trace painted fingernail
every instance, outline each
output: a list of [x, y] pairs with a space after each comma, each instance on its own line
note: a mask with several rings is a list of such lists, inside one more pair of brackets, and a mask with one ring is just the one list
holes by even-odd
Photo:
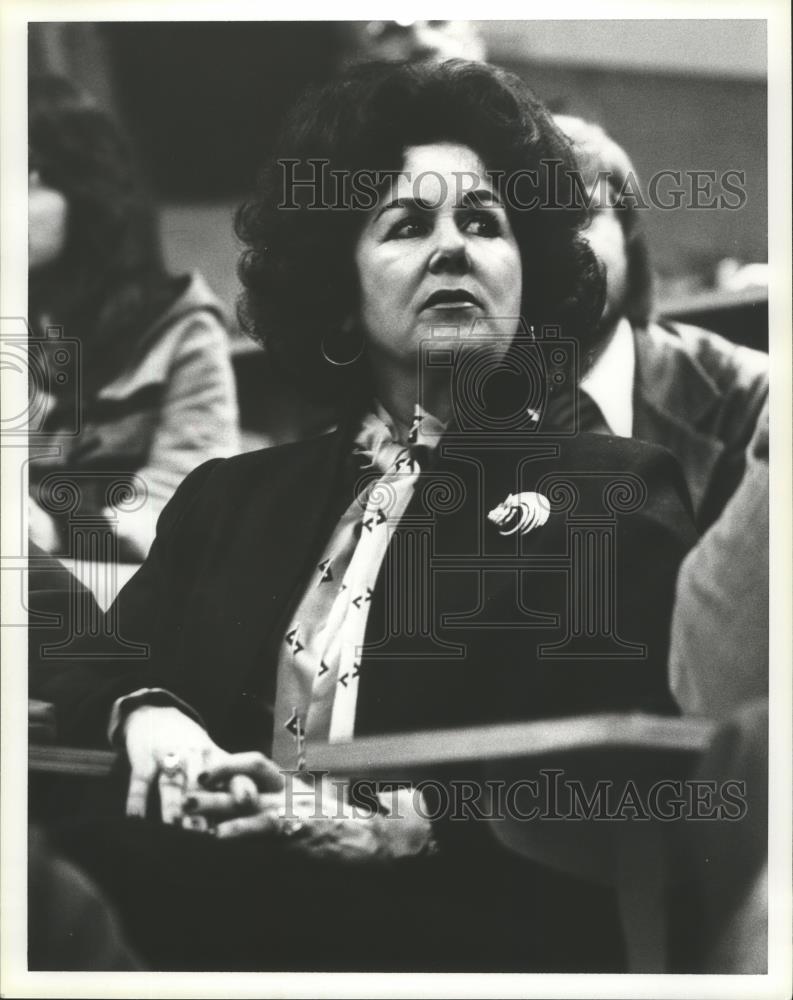
[[209, 785], [209, 778], [208, 773], [204, 771], [197, 776], [197, 780], [198, 784], [205, 788]]
[[198, 800], [193, 797], [188, 797], [184, 803], [184, 809], [187, 811], [191, 811], [195, 810], [198, 806]]

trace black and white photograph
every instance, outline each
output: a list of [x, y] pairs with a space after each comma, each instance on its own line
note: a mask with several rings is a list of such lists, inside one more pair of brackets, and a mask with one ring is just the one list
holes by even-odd
[[421, 20], [422, 6], [17, 2], [2, 5], [2, 694], [2, 996], [788, 997], [793, 987], [791, 915], [791, 279], [790, 10], [784, 2], [529, 7], [440, 6], [447, 19]]

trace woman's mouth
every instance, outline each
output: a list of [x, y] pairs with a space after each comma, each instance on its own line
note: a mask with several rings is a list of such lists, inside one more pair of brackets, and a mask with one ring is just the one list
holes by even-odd
[[462, 289], [445, 289], [433, 292], [423, 304], [422, 309], [466, 309], [476, 307], [482, 308], [482, 302], [469, 291]]

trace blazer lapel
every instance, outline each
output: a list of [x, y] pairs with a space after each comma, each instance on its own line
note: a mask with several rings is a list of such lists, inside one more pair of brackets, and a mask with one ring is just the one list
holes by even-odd
[[511, 494], [534, 492], [543, 473], [556, 467], [560, 451], [559, 442], [545, 437], [530, 438], [524, 435], [512, 441], [507, 435], [502, 441], [449, 441], [441, 458], [441, 469], [465, 482], [465, 499], [451, 514], [445, 515], [441, 512], [435, 517], [435, 549], [442, 558], [444, 554], [452, 556], [462, 572], [447, 572], [439, 579], [437, 595], [445, 607], [453, 609], [446, 623], [451, 628], [481, 629], [550, 624], [546, 616], [534, 614], [525, 603], [526, 574], [516, 572], [515, 564], [528, 565], [526, 557], [545, 548], [549, 538], [564, 537], [564, 514], [552, 512], [546, 523], [524, 534], [518, 531], [504, 536], [487, 515]]
[[445, 435], [429, 474], [420, 478], [413, 498], [392, 540], [381, 570], [370, 611], [356, 718], [356, 734], [457, 724], [486, 711], [480, 673], [485, 663], [480, 646], [497, 640], [500, 630], [553, 625], [553, 616], [533, 613], [530, 593], [520, 593], [533, 584], [515, 565], [531, 552], [542, 550], [549, 534], [564, 543], [564, 514], [552, 514], [545, 526], [525, 535], [502, 536], [486, 514], [510, 494], [530, 490], [541, 473], [533, 468], [554, 468], [559, 449], [557, 442], [539, 439], [510, 442], [507, 438], [476, 441], [472, 435]]
[[[184, 663], [183, 689], [201, 686], [197, 702], [208, 707], [210, 727], [222, 725], [236, 692], [271, 699], [274, 680], [274, 660], [269, 644], [311, 575], [311, 562], [339, 513], [339, 504], [349, 504], [349, 498], [340, 497], [345, 453], [350, 449], [346, 425], [330, 435], [261, 453], [261, 464], [246, 495], [231, 497], [240, 507], [226, 512], [225, 525], [218, 519], [214, 562], [219, 568], [215, 577], [210, 566], [203, 571], [211, 582], [211, 608], [204, 599], [198, 601], [190, 641], [196, 657], [207, 661], [207, 668], [189, 675], [194, 664]], [[236, 530], [228, 530], [229, 519], [237, 522]], [[222, 635], [222, 648], [217, 646], [217, 637]]]

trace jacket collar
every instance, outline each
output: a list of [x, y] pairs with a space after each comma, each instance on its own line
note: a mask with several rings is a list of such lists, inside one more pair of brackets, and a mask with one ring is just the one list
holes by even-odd
[[213, 292], [199, 271], [194, 271], [180, 279], [184, 284], [184, 288], [169, 306], [145, 332], [141, 338], [141, 343], [146, 344], [156, 339], [165, 328], [198, 310], [205, 310], [213, 313], [222, 324], [228, 327], [229, 321], [228, 313], [222, 302]]
[[645, 330], [634, 330], [636, 358], [636, 376], [634, 394], [634, 437], [666, 446], [680, 460], [696, 511], [699, 510], [716, 464], [724, 448], [723, 443], [705, 428], [712, 411], [719, 405], [720, 395], [717, 385], [698, 361], [687, 352], [679, 336], [672, 330], [652, 324]]
[[183, 337], [186, 327], [185, 322], [198, 313], [211, 313], [223, 327], [228, 327], [228, 318], [222, 303], [213, 293], [200, 273], [194, 271], [189, 277], [185, 288], [170, 305], [141, 336], [132, 366], [98, 391], [98, 398], [105, 400], [125, 400], [144, 387], [163, 383], [167, 380], [176, 343]]

